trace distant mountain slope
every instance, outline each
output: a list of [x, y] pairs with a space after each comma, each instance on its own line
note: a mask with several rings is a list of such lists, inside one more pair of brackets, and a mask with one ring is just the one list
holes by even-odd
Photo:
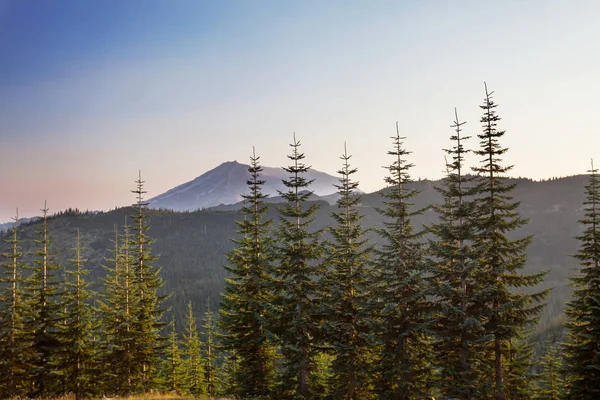
[[[225, 252], [233, 247], [230, 239], [236, 237], [236, 222], [242, 215], [232, 207], [227, 211], [209, 210], [185, 213], [153, 210], [149, 212], [151, 228], [149, 234], [155, 241], [151, 247], [160, 257], [156, 264], [161, 266], [161, 275], [166, 280], [165, 291], [173, 294], [167, 305], [172, 306], [178, 322], [184, 320], [187, 301], [192, 301], [199, 317], [209, 296], [218, 305], [226, 272], [223, 266], [227, 263]], [[547, 307], [542, 318], [542, 329], [560, 322], [561, 314], [570, 292], [568, 279], [578, 264], [570, 255], [577, 251], [578, 243], [574, 238], [582, 232], [578, 220], [583, 217], [582, 206], [586, 176], [575, 176], [538, 183], [527, 179], [510, 180], [518, 185], [513, 193], [515, 199], [521, 202], [519, 213], [531, 221], [514, 235], [519, 236], [534, 235], [528, 251], [527, 272], [549, 271], [542, 288], [553, 288], [547, 302]], [[58, 255], [61, 262], [66, 263], [71, 259], [77, 230], [81, 229], [81, 239], [85, 248], [84, 255], [91, 273], [88, 278], [95, 282], [94, 288], [98, 290], [104, 273], [105, 257], [111, 257], [114, 224], [122, 225], [132, 209], [122, 208], [104, 213], [67, 213], [51, 218], [50, 225], [53, 252]], [[361, 211], [365, 228], [382, 226], [382, 217], [374, 210], [382, 204], [381, 192], [363, 195]], [[421, 192], [413, 199], [417, 208], [440, 202], [441, 198], [434, 188], [439, 182], [424, 180], [409, 185]], [[20, 236], [23, 240], [22, 249], [28, 253], [34, 250], [33, 240], [39, 227], [37, 222], [30, 222], [23, 225]], [[315, 217], [315, 230], [332, 224], [330, 214], [336, 208], [317, 198], [322, 206]], [[415, 220], [415, 229], [436, 221], [435, 213], [430, 210]], [[276, 203], [269, 207], [268, 215], [277, 224]], [[8, 237], [0, 234], [0, 251], [6, 251], [8, 244], [2, 240]]]
[[[6, 222], [8, 223], [4, 223], [0, 224], [0, 232], [4, 232], [7, 231], [13, 227], [14, 223], [15, 222]], [[31, 222], [39, 218], [40, 217], [33, 217], [31, 218], [21, 218], [17, 221], [17, 225], [20, 225], [26, 223]]]
[[[182, 211], [191, 211], [223, 205], [231, 205], [242, 201], [241, 194], [246, 193], [247, 189], [246, 182], [249, 176], [247, 165], [233, 161], [224, 163], [189, 182], [180, 185], [168, 191], [149, 200], [150, 207]], [[336, 189], [333, 185], [338, 183], [338, 178], [312, 169], [304, 176], [310, 180], [314, 180], [311, 188], [317, 196], [327, 196], [335, 193]], [[285, 190], [281, 180], [289, 178], [289, 174], [280, 168], [263, 167], [264, 169], [260, 178], [266, 181], [262, 192], [271, 196], [277, 196], [277, 190]]]

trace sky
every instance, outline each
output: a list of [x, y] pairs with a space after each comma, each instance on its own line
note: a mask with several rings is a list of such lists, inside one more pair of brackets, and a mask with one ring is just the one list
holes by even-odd
[[[392, 161], [385, 153], [391, 149], [396, 120], [411, 156], [413, 178], [442, 178], [445, 148], [449, 147], [455, 108], [466, 123], [464, 133], [473, 137], [466, 145], [476, 148], [486, 81], [498, 104], [499, 128], [507, 131], [501, 143], [510, 149], [504, 161], [514, 166], [511, 175], [539, 179], [585, 173], [594, 156], [600, 165], [600, 26], [600, 2], [593, 0], [443, 1], [373, 0], [214, 0], [0, 0], [0, 222], [8, 221], [18, 207], [21, 216], [39, 215], [46, 199], [51, 213], [70, 207], [100, 211], [132, 203], [134, 183], [140, 169], [150, 198], [192, 179], [226, 161], [248, 162], [254, 145], [263, 165], [277, 167], [286, 165], [293, 132], [301, 142], [308, 166], [334, 175], [340, 166], [339, 158], [346, 143], [362, 189], [369, 192], [384, 188], [385, 166]], [[467, 159], [471, 166], [479, 161], [475, 158]]]

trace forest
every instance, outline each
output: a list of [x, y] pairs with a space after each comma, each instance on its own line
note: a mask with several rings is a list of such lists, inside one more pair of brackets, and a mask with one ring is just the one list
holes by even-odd
[[[345, 144], [341, 153], [337, 204], [329, 210], [327, 224], [318, 223], [326, 205], [311, 200], [311, 181], [304, 176], [308, 170], [300, 144], [294, 134], [280, 203], [272, 204], [262, 192], [260, 157], [252, 153], [243, 207], [236, 213], [215, 210], [205, 213], [202, 226], [193, 226], [194, 236], [175, 232], [168, 243], [154, 242], [153, 221], [162, 221], [164, 231], [190, 223], [189, 214], [148, 209], [141, 174], [136, 182], [134, 206], [117, 210], [101, 221], [112, 228], [111, 238], [90, 240], [93, 215], [72, 209], [52, 216], [45, 205], [41, 220], [17, 225], [3, 236], [0, 290], [0, 398], [48, 398], [70, 395], [77, 399], [162, 393], [199, 398], [224, 397], [246, 399], [496, 399], [600, 399], [600, 182], [593, 161], [582, 188], [576, 254], [571, 254], [575, 268], [568, 272], [572, 291], [555, 298], [550, 269], [528, 268], [528, 251], [537, 238], [522, 232], [529, 222], [514, 195], [523, 181], [509, 178], [511, 166], [505, 164], [502, 126], [493, 94], [486, 86], [477, 145], [466, 134], [456, 111], [448, 144], [444, 145], [446, 177], [433, 187], [441, 201], [416, 206], [420, 188], [411, 178], [410, 151], [405, 148], [398, 124], [387, 155], [386, 186], [374, 210], [383, 223], [379, 226], [366, 225], [362, 196]], [[197, 251], [223, 256], [226, 273], [217, 276], [201, 265], [178, 265], [178, 260], [190, 260], [179, 253], [168, 258], [173, 265], [162, 265], [155, 249], [178, 248], [197, 256]], [[207, 290], [201, 294], [176, 289], [191, 268]], [[99, 259], [90, 256], [109, 239], [111, 248]], [[466, 165], [467, 152], [477, 157], [477, 165]], [[564, 319], [544, 317], [550, 307]], [[552, 302], [570, 296], [566, 305]], [[69, 235], [58, 223], [70, 225]]]

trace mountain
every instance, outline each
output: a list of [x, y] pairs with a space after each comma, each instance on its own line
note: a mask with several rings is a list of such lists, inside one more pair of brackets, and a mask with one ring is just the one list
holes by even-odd
[[[4, 223], [0, 224], [0, 232], [4, 232], [7, 231], [13, 227], [14, 223], [15, 222], [6, 222], [8, 223]], [[26, 223], [33, 221], [34, 221], [40, 217], [33, 217], [31, 218], [20, 218], [17, 222], [17, 226]]]
[[[191, 211], [225, 205], [232, 205], [242, 201], [241, 194], [248, 192], [246, 182], [249, 177], [248, 166], [234, 161], [224, 163], [189, 182], [180, 185], [149, 200], [151, 208], [181, 211]], [[335, 193], [336, 189], [333, 185], [339, 183], [338, 178], [311, 168], [305, 176], [308, 180], [314, 180], [311, 188], [316, 196], [329, 196]], [[263, 192], [271, 196], [278, 196], [277, 190], [286, 190], [281, 180], [289, 178], [289, 174], [281, 168], [264, 167], [260, 177], [265, 181]]]

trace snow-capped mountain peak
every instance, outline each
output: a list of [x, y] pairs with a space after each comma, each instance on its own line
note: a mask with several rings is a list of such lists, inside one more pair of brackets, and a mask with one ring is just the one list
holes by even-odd
[[[228, 161], [190, 181], [177, 186], [170, 190], [149, 200], [150, 207], [170, 209], [180, 211], [191, 211], [203, 208], [209, 208], [224, 204], [235, 204], [242, 200], [241, 195], [248, 192], [246, 183], [250, 176], [248, 170], [249, 166], [235, 161]], [[314, 180], [310, 188], [317, 196], [326, 196], [335, 193], [336, 189], [333, 185], [339, 183], [338, 178], [310, 168], [306, 175], [306, 179]], [[263, 193], [273, 196], [278, 195], [278, 190], [286, 190], [281, 179], [288, 179], [290, 175], [281, 168], [264, 167], [260, 177], [264, 180]]]

